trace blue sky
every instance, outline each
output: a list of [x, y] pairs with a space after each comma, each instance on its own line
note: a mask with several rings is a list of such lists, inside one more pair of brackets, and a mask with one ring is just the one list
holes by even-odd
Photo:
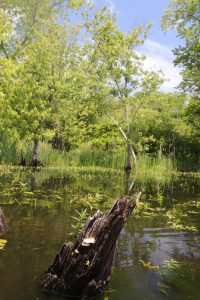
[[174, 67], [173, 62], [174, 56], [173, 58], [172, 49], [180, 44], [181, 44], [181, 40], [177, 38], [176, 31], [170, 30], [166, 33], [162, 32], [160, 28], [160, 24], [161, 18], [165, 10], [170, 2], [170, 0], [95, 0], [96, 5], [99, 7], [107, 4], [112, 12], [117, 13], [117, 23], [121, 29], [127, 32], [132, 28], [137, 26], [141, 23], [145, 25], [149, 23], [153, 23], [152, 27], [150, 30], [149, 35], [143, 47], [140, 48], [139, 51], [145, 54], [147, 58], [145, 65], [147, 69], [162, 70], [167, 80], [162, 86], [162, 90], [166, 92], [174, 91], [176, 86], [178, 85], [181, 79], [180, 69]]

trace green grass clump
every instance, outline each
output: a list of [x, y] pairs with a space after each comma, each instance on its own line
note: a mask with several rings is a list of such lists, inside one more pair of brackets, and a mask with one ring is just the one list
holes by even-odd
[[[67, 152], [52, 149], [50, 144], [43, 143], [40, 145], [39, 158], [46, 166], [57, 167], [68, 167], [91, 168], [103, 168], [115, 170], [119, 170], [123, 171], [125, 166], [126, 154], [123, 148], [118, 151], [113, 152], [109, 151], [104, 151], [100, 149], [95, 149], [87, 145], [85, 145], [77, 149]], [[143, 181], [154, 180], [161, 182], [166, 182], [177, 170], [175, 162], [169, 158], [165, 157], [159, 158], [154, 156], [146, 155], [140, 155], [137, 157], [138, 163], [137, 178]]]
[[22, 154], [26, 159], [27, 161], [31, 159], [31, 155], [33, 146], [33, 143], [32, 142], [28, 143], [24, 141], [19, 140], [14, 142], [10, 142], [2, 139], [1, 141], [0, 139], [0, 164], [11, 165], [18, 165], [21, 160]]
[[147, 180], [155, 179], [160, 182], [166, 182], [166, 180], [171, 178], [172, 174], [176, 172], [177, 171], [176, 164], [176, 163], [169, 158], [165, 157], [160, 158], [147, 155], [141, 155], [143, 156], [138, 156], [138, 177], [144, 179], [144, 181], [149, 181]]
[[99, 150], [98, 149], [94, 149], [88, 146], [81, 146], [80, 148], [72, 150], [68, 152], [52, 149], [51, 144], [41, 143], [39, 153], [39, 159], [47, 166], [51, 166], [56, 167], [60, 166], [89, 167], [95, 167], [93, 166], [99, 167], [117, 169], [123, 169], [124, 165], [125, 157], [124, 151], [115, 152]]
[[[49, 143], [40, 143], [38, 159], [42, 161], [46, 167], [67, 168], [67, 167], [82, 168], [104, 168], [110, 170], [118, 170], [123, 171], [125, 166], [126, 156], [125, 148], [121, 148], [114, 151], [109, 150], [109, 151], [95, 148], [90, 145], [81, 145], [78, 149], [74, 149], [69, 152], [53, 149]], [[164, 182], [177, 170], [175, 162], [166, 157], [159, 158], [154, 156], [146, 155], [138, 155], [137, 159], [138, 163], [137, 178], [146, 181], [154, 179], [160, 182]], [[26, 143], [18, 142], [11, 144], [1, 143], [0, 154], [0, 163], [7, 165], [15, 165], [19, 164], [22, 154], [28, 163], [30, 163], [33, 144], [31, 143]]]

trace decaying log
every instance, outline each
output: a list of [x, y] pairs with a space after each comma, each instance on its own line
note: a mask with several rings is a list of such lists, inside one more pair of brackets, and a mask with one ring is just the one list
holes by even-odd
[[117, 200], [111, 209], [105, 213], [97, 211], [96, 214], [88, 219], [82, 232], [74, 243], [67, 243], [63, 245], [61, 251], [57, 254], [53, 263], [42, 277], [41, 284], [42, 290], [48, 293], [57, 294], [64, 297], [76, 297], [79, 299], [84, 300], [94, 298], [103, 293], [109, 282], [109, 277], [111, 273], [116, 246], [116, 242], [120, 232], [132, 211], [135, 207], [140, 197], [140, 193], [132, 199], [125, 197]]
[[6, 222], [5, 217], [2, 210], [0, 208], [0, 236], [4, 235], [8, 229], [7, 223]]

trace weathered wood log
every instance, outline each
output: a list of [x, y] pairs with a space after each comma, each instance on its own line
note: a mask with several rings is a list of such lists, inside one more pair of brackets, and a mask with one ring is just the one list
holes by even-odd
[[67, 243], [63, 245], [61, 251], [57, 254], [53, 263], [48, 270], [43, 276], [41, 280], [41, 286], [43, 291], [59, 295], [65, 297], [76, 297], [79, 299], [84, 300], [94, 298], [103, 293], [108, 285], [112, 267], [116, 246], [116, 242], [121, 230], [126, 222], [128, 217], [138, 202], [140, 195], [140, 193], [132, 199], [125, 197], [117, 200], [111, 209], [105, 213], [97, 211], [96, 214], [88, 219], [82, 232], [74, 243]]
[[0, 207], [0, 236], [4, 235], [8, 229], [7, 223], [6, 222], [5, 217], [2, 210], [1, 209]]

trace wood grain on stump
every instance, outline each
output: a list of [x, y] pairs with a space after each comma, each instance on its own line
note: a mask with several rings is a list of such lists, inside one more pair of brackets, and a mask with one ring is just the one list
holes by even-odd
[[94, 298], [103, 293], [108, 285], [112, 268], [117, 239], [128, 217], [135, 207], [140, 197], [140, 192], [138, 195], [132, 198], [124, 197], [117, 200], [109, 211], [105, 213], [97, 211], [94, 216], [88, 219], [82, 232], [74, 243], [67, 243], [63, 245], [61, 251], [57, 254], [53, 263], [42, 277], [41, 284], [42, 290], [48, 293], [51, 293], [66, 297], [76, 297], [83, 300]]

